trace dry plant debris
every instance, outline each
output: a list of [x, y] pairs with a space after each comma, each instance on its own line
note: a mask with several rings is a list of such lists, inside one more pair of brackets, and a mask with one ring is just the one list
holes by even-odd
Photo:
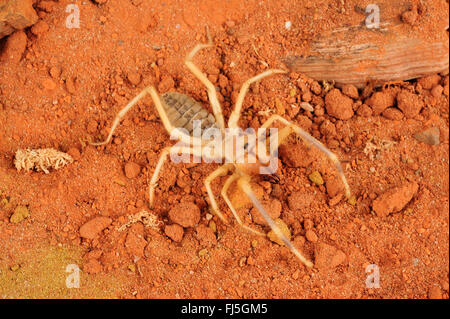
[[32, 170], [41, 171], [46, 172], [44, 173], [49, 174], [49, 169], [52, 168], [58, 170], [67, 165], [73, 162], [73, 158], [69, 155], [51, 148], [44, 149], [20, 149], [16, 152], [15, 157], [14, 163], [17, 170], [19, 171], [23, 170], [28, 171]]
[[140, 222], [146, 227], [152, 228], [156, 230], [159, 230], [159, 226], [163, 223], [162, 222], [157, 220], [157, 217], [153, 214], [145, 210], [143, 210], [138, 213], [137, 214], [128, 216], [128, 222], [118, 228], [118, 231], [122, 232], [133, 224], [137, 222]]

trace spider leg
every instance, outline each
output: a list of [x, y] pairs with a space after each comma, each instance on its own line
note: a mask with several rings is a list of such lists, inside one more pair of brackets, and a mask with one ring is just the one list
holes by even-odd
[[293, 132], [297, 133], [300, 137], [308, 143], [322, 152], [333, 162], [344, 185], [345, 189], [345, 194], [348, 199], [352, 195], [346, 178], [340, 162], [336, 155], [327, 148], [319, 141], [298, 126], [278, 115], [272, 115], [260, 128], [266, 128], [270, 126], [274, 121], [279, 121], [288, 126], [282, 129], [279, 135], [279, 146], [285, 138]]
[[239, 179], [239, 175], [237, 174], [232, 174], [226, 181], [222, 189], [221, 194], [234, 216], [239, 225], [243, 228], [253, 233], [258, 235], [265, 236], [265, 234], [252, 228], [245, 225], [243, 223], [232, 204], [228, 197], [227, 192], [231, 184], [238, 179]]
[[215, 86], [211, 82], [201, 70], [194, 64], [192, 60], [196, 53], [202, 49], [214, 46], [210, 37], [209, 38], [209, 42], [206, 44], [199, 44], [195, 46], [187, 56], [185, 60], [185, 64], [194, 75], [206, 86], [208, 95], [213, 111], [216, 121], [220, 129], [224, 129], [225, 127], [222, 109], [219, 102]]
[[220, 211], [210, 185], [213, 179], [217, 178], [218, 177], [226, 175], [233, 167], [233, 165], [231, 164], [226, 164], [221, 166], [214, 171], [206, 178], [204, 183], [207, 190], [210, 201], [211, 207], [214, 213], [225, 223], [227, 223], [227, 221], [223, 214]]
[[193, 154], [199, 156], [202, 154], [195, 154], [197, 153], [195, 149], [191, 147], [185, 146], [187, 147], [180, 146], [174, 145], [176, 146], [172, 146], [164, 148], [161, 153], [156, 167], [149, 184], [149, 198], [150, 208], [153, 208], [154, 200], [154, 193], [159, 177], [160, 172], [163, 166], [166, 161], [168, 156], [171, 152], [175, 152], [185, 154]]
[[254, 205], [259, 211], [274, 232], [284, 243], [299, 260], [305, 265], [310, 268], [313, 268], [313, 263], [305, 258], [296, 248], [290, 241], [281, 231], [270, 216], [265, 210], [253, 192], [249, 183], [247, 177], [243, 177], [238, 180], [239, 186], [246, 194], [253, 203]]
[[241, 114], [242, 104], [250, 85], [253, 83], [258, 81], [265, 77], [275, 74], [283, 73], [287, 73], [287, 71], [276, 69], [271, 69], [251, 78], [244, 82], [239, 93], [236, 103], [235, 107], [229, 118], [228, 123], [228, 128], [236, 128]]
[[153, 86], [149, 86], [144, 89], [123, 108], [119, 111], [114, 120], [112, 126], [110, 130], [107, 138], [102, 142], [94, 142], [96, 143], [91, 142], [90, 144], [96, 146], [104, 145], [109, 143], [115, 130], [119, 124], [121, 120], [132, 107], [141, 99], [147, 94], [151, 96], [156, 108], [165, 128], [169, 134], [172, 132], [173, 128], [162, 105], [161, 101], [158, 94]]

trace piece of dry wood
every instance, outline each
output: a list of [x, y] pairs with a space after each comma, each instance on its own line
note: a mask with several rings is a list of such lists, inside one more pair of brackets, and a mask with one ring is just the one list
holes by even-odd
[[[306, 56], [289, 56], [284, 59], [284, 63], [290, 70], [304, 74], [316, 80], [334, 81], [338, 84], [352, 84], [358, 87], [362, 87], [369, 81], [385, 82], [390, 81], [402, 81], [425, 76], [433, 73], [448, 72], [449, 64], [449, 44], [448, 39], [429, 42], [417, 37], [395, 34], [396, 23], [387, 22], [378, 30], [369, 30], [364, 26], [348, 27], [333, 31], [330, 35], [318, 39], [312, 43], [310, 55]], [[358, 43], [353, 39], [358, 39]]]

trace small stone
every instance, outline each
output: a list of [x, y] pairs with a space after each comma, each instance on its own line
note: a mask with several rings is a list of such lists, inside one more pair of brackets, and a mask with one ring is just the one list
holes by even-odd
[[318, 237], [316, 233], [312, 230], [308, 230], [305, 235], [306, 239], [309, 241], [314, 243], [318, 241]]
[[429, 90], [433, 88], [434, 86], [438, 85], [441, 79], [441, 78], [439, 75], [435, 74], [434, 75], [430, 75], [419, 79], [416, 83], [420, 84], [423, 89]]
[[127, 162], [125, 166], [125, 174], [127, 178], [132, 179], [138, 176], [140, 172], [141, 168], [139, 165], [133, 162]]
[[43, 20], [39, 20], [36, 24], [35, 23], [31, 29], [31, 31], [33, 34], [38, 36], [41, 35], [49, 30], [49, 25]]
[[177, 224], [173, 224], [171, 225], [166, 225], [164, 231], [166, 235], [174, 241], [177, 242], [181, 242], [184, 234], [184, 228]]
[[315, 253], [315, 267], [320, 270], [331, 269], [336, 267], [346, 261], [346, 255], [340, 250], [330, 245], [324, 243], [320, 243], [316, 246]]
[[397, 97], [398, 108], [402, 111], [406, 118], [413, 118], [419, 114], [424, 105], [424, 103], [422, 99], [417, 95], [411, 92], [406, 90], [402, 90], [397, 96]]
[[439, 145], [440, 143], [440, 132], [439, 128], [435, 127], [431, 127], [431, 128], [425, 130], [421, 132], [414, 135], [414, 138], [419, 141], [425, 143], [429, 145]]
[[208, 251], [206, 248], [205, 249], [201, 249], [198, 253], [199, 258], [200, 257], [203, 257], [207, 255]]
[[94, 239], [98, 234], [111, 224], [112, 220], [110, 219], [111, 218], [99, 216], [101, 217], [96, 217], [86, 223], [82, 226], [80, 228], [80, 236], [84, 238], [90, 239]]
[[136, 266], [133, 264], [129, 264], [131, 265], [127, 265], [129, 266], [127, 267], [129, 271], [133, 272], [134, 274], [136, 271]]
[[336, 89], [332, 89], [327, 94], [325, 98], [325, 103], [326, 109], [328, 114], [339, 119], [343, 120], [347, 120], [351, 118], [354, 114], [353, 109], [353, 100], [347, 96], [343, 95], [340, 90]]
[[[281, 202], [276, 199], [274, 199], [269, 202], [266, 202], [262, 204], [264, 208], [269, 215], [272, 219], [276, 219], [280, 216], [282, 208]], [[267, 225], [267, 223], [259, 211], [256, 207], [253, 207], [250, 212], [255, 223], [261, 225]]]
[[[26, 49], [27, 43], [27, 37], [25, 31], [17, 31], [10, 35], [7, 39], [3, 49], [3, 53], [0, 55], [1, 61], [7, 61], [13, 64], [19, 63]], [[0, 23], [1, 26], [1, 20]]]
[[356, 205], [356, 197], [355, 195], [351, 195], [348, 199], [348, 203], [353, 206]]
[[314, 184], [319, 186], [324, 184], [324, 181], [319, 171], [313, 171], [309, 176], [310, 181], [314, 183]]
[[387, 191], [375, 199], [372, 204], [372, 207], [375, 213], [380, 217], [385, 217], [392, 213], [398, 212], [402, 210], [414, 196], [417, 192], [419, 188], [418, 184], [414, 182], [410, 182], [397, 187], [396, 187]]
[[53, 79], [58, 79], [60, 77], [61, 73], [61, 68], [55, 66], [51, 68], [50, 67], [49, 73]]
[[395, 105], [395, 97], [392, 93], [383, 91], [381, 92], [376, 92], [372, 94], [372, 96], [367, 99], [366, 98], [365, 104], [366, 104], [371, 107], [372, 110], [374, 115], [378, 115], [380, 114], [386, 109]]
[[44, 88], [45, 89], [49, 91], [51, 91], [55, 89], [56, 87], [56, 83], [51, 79], [45, 79], [42, 83], [42, 84]]
[[442, 93], [443, 93], [444, 89], [441, 85], [436, 85], [436, 87], [435, 85], [431, 91], [432, 96], [436, 98], [437, 98], [441, 97]]
[[20, 265], [17, 264], [10, 267], [11, 272], [12, 271], [15, 272], [20, 269]]
[[[278, 218], [274, 220], [275, 224], [277, 225], [281, 232], [281, 233], [285, 235], [287, 239], [291, 240], [291, 233], [288, 227], [284, 222], [284, 221]], [[267, 235], [270, 240], [280, 245], [285, 245], [283, 241], [277, 235], [272, 229]]]
[[183, 202], [170, 209], [168, 214], [171, 221], [178, 224], [183, 227], [187, 228], [188, 227], [194, 227], [200, 220], [200, 210], [197, 205], [191, 202]]
[[128, 79], [130, 83], [134, 85], [138, 85], [141, 81], [141, 75], [137, 72], [129, 72], [127, 76]]
[[204, 225], [199, 225], [196, 229], [196, 234], [201, 246], [209, 248], [214, 246], [217, 244], [217, 240], [215, 235], [213, 231], [208, 227]]
[[285, 24], [285, 29], [290, 30], [291, 26], [292, 26], [292, 22], [290, 21], [286, 21]]
[[11, 215], [10, 220], [11, 223], [17, 224], [29, 217], [29, 211], [27, 207], [25, 206], [17, 206], [15, 209], [13, 214]]
[[342, 88], [342, 93], [346, 95], [351, 98], [356, 99], [360, 98], [359, 97], [358, 89], [353, 85], [351, 84], [344, 84]]

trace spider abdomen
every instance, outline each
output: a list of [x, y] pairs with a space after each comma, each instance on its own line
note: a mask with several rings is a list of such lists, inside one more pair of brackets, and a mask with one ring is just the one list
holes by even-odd
[[202, 130], [217, 126], [214, 116], [205, 109], [199, 102], [184, 94], [176, 92], [167, 92], [161, 95], [161, 101], [164, 108], [167, 113], [167, 117], [174, 128], [183, 128], [189, 131], [192, 136], [194, 121], [197, 120], [201, 121], [201, 126]]

